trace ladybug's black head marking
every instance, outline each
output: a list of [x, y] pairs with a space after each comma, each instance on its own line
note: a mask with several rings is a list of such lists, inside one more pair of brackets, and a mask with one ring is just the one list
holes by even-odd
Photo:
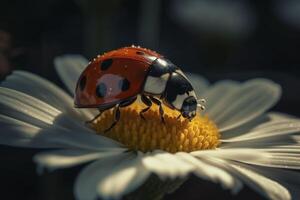
[[190, 96], [184, 100], [182, 106], [181, 112], [183, 117], [189, 119], [191, 119], [195, 117], [197, 108], [197, 101], [195, 97], [194, 96]]

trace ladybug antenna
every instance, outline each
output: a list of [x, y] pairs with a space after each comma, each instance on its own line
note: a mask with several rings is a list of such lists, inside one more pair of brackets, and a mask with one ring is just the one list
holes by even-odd
[[197, 99], [197, 102], [201, 104], [205, 104], [206, 102], [206, 100], [202, 98], [203, 99]]
[[198, 106], [201, 110], [205, 110], [205, 106], [201, 105], [202, 104], [197, 104], [197, 108]]
[[206, 100], [202, 98], [203, 99], [197, 99], [197, 108], [198, 106], [201, 110], [205, 110], [205, 106], [201, 104], [205, 104], [206, 102]]

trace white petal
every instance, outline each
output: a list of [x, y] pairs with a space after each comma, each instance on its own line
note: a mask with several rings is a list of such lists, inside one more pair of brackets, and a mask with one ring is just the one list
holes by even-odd
[[88, 64], [88, 60], [82, 56], [80, 55], [63, 55], [65, 56], [56, 57], [54, 61], [55, 67], [55, 68], [61, 79], [72, 94], [74, 95], [76, 84], [79, 77], [82, 72]]
[[239, 165], [232, 162], [225, 161], [221, 159], [213, 158], [207, 158], [207, 161], [216, 166], [225, 168], [227, 171], [231, 173], [242, 181], [250, 187], [261, 194], [263, 196], [270, 199], [275, 200], [287, 200], [291, 199], [291, 197], [289, 191], [284, 187], [277, 182], [270, 179], [245, 167], [242, 167], [246, 165]]
[[102, 136], [97, 136], [89, 129], [83, 126], [84, 122], [77, 122], [59, 110], [44, 102], [18, 91], [7, 88], [0, 87], [0, 118], [3, 131], [0, 135], [1, 139], [0, 144], [33, 147], [43, 147], [45, 148], [62, 146], [71, 146], [79, 148], [95, 149], [102, 148], [101, 145], [108, 147], [113, 147], [120, 146], [120, 144]]
[[293, 122], [300, 122], [300, 119], [293, 116], [281, 113], [268, 113], [267, 115], [270, 119], [270, 121], [268, 122], [262, 123], [255, 126], [253, 130], [261, 130], [268, 127], [277, 126], [275, 125], [284, 123]]
[[288, 119], [297, 119], [297, 117], [295, 117], [295, 116], [284, 113], [276, 112], [269, 112], [268, 115], [272, 122], [273, 121], [278, 121]]
[[54, 144], [50, 143], [40, 138], [36, 141], [35, 137], [42, 131], [41, 128], [39, 128], [35, 126], [29, 124], [3, 115], [0, 115], [1, 132], [0, 135], [0, 144], [5, 145], [21, 147], [25, 147], [46, 148], [56, 148], [61, 147], [61, 144]]
[[275, 112], [270, 112], [263, 115], [261, 115], [250, 121], [242, 125], [233, 129], [227, 130], [229, 131], [222, 132], [222, 140], [223, 138], [225, 143], [226, 139], [231, 139], [236, 138], [254, 130], [258, 130], [264, 127], [269, 126], [273, 126], [273, 124], [284, 122], [286, 121], [297, 120], [297, 118], [293, 116], [281, 113]]
[[279, 145], [277, 146], [264, 148], [264, 151], [268, 152], [281, 153], [300, 153], [300, 141], [298, 141], [298, 144], [284, 145]]
[[268, 122], [256, 127], [256, 128], [251, 131], [240, 136], [225, 140], [222, 140], [222, 142], [231, 142], [231, 143], [235, 142], [239, 142], [251, 140], [259, 141], [268, 139], [269, 138], [280, 136], [289, 135], [293, 133], [297, 133], [300, 132], [300, 120], [297, 120], [293, 119], [291, 120], [280, 120]]
[[203, 151], [203, 150], [191, 152], [190, 154], [196, 157], [202, 158], [205, 157], [205, 158], [209, 157], [213, 157], [231, 160], [242, 161], [242, 160], [253, 161], [262, 160], [266, 157], [267, 153], [263, 154], [263, 152], [261, 151], [243, 148], [238, 148], [234, 149], [225, 149], [207, 150]]
[[90, 118], [93, 116], [89, 113], [74, 108], [73, 103], [73, 99], [67, 94], [62, 90], [54, 84], [47, 80], [43, 78], [28, 72], [22, 71], [14, 71], [12, 75], [6, 77], [6, 80], [1, 83], [1, 86], [13, 89], [18, 91], [23, 92], [43, 101], [59, 110], [67, 113], [76, 118], [81, 118], [85, 117], [84, 119]]
[[248, 165], [246, 167], [263, 175], [278, 182], [288, 189], [292, 196], [292, 199], [299, 199], [300, 197], [300, 176], [299, 172], [295, 171], [279, 169], [272, 168], [266, 167], [256, 167], [258, 166], [253, 167]]
[[120, 148], [122, 145], [108, 138], [88, 132], [83, 132], [79, 130], [70, 130], [55, 126], [40, 127], [27, 123], [23, 121], [8, 117], [9, 116], [0, 115], [1, 132], [0, 135], [0, 144], [14, 146], [28, 147], [43, 148], [75, 148], [93, 150], [97, 150], [101, 151], [113, 148]]
[[216, 83], [208, 88], [203, 95], [203, 98], [206, 98], [205, 113], [209, 115], [209, 117], [213, 119], [217, 117], [218, 114], [220, 114], [220, 111], [224, 109], [224, 107], [225, 107], [232, 103], [232, 95], [239, 87], [239, 83], [234, 81], [228, 80], [224, 80]]
[[247, 132], [243, 134], [236, 134], [238, 135], [227, 139], [223, 139], [222, 142], [221, 148], [272, 148], [280, 146], [287, 146], [287, 148], [300, 143], [298, 136], [300, 132], [300, 120], [292, 116], [289, 116], [276, 113], [271, 113], [267, 115], [271, 120], [258, 124], [251, 129]]
[[181, 152], [176, 154], [178, 156], [183, 160], [195, 166], [195, 168], [192, 172], [199, 177], [216, 183], [220, 183], [224, 189], [229, 189], [231, 190], [233, 194], [235, 194], [240, 191], [242, 187], [242, 183], [237, 179], [233, 176], [223, 169], [209, 164], [202, 160], [196, 158], [190, 154], [188, 153]]
[[271, 167], [282, 168], [291, 169], [295, 169], [299, 170], [300, 168], [300, 152], [294, 153], [273, 153], [269, 152], [270, 156], [268, 158], [257, 163], [259, 165]]
[[269, 114], [263, 114], [248, 122], [242, 125], [226, 131], [224, 131], [221, 133], [221, 137], [222, 141], [224, 140], [231, 139], [235, 137], [237, 137], [243, 135], [248, 132], [252, 131], [253, 129], [261, 124], [266, 123], [271, 121]]
[[153, 172], [157, 174], [161, 179], [172, 178], [180, 177], [184, 177], [195, 169], [195, 166], [190, 163], [184, 161], [180, 159], [175, 155], [171, 154], [167, 152], [160, 151], [156, 151], [152, 153], [150, 153], [144, 157], [142, 161], [144, 165], [148, 170]]
[[281, 168], [292, 169], [300, 169], [300, 148], [298, 145], [298, 148], [279, 148], [281, 147], [263, 149], [259, 149], [256, 151], [264, 151], [267, 156], [265, 159], [255, 163], [254, 164], [271, 167]]
[[291, 196], [288, 190], [277, 182], [272, 180], [246, 168], [238, 165], [231, 164], [231, 166], [230, 170], [236, 175], [240, 178], [249, 186], [267, 198], [274, 200], [287, 200], [291, 199]]
[[75, 197], [80, 200], [92, 200], [97, 198], [98, 195], [105, 199], [118, 199], [123, 195], [127, 194], [135, 189], [139, 186], [146, 180], [150, 173], [142, 167], [140, 157], [135, 155], [131, 153], [124, 153], [117, 156], [112, 157], [108, 158], [102, 158], [95, 162], [89, 165], [81, 172], [77, 178], [75, 185]]
[[86, 127], [82, 126], [79, 122], [74, 120], [60, 111], [53, 107], [35, 98], [18, 91], [7, 88], [0, 87], [0, 107], [1, 109], [0, 114], [4, 115], [35, 125], [39, 127], [46, 127], [50, 125], [54, 125], [77, 130], [75, 129], [86, 131], [88, 131]]
[[202, 151], [192, 152], [191, 154], [197, 157], [203, 158], [212, 157], [220, 158], [226, 160], [231, 160], [244, 163], [255, 165], [266, 166], [271, 167], [291, 169], [300, 169], [300, 150], [295, 148], [292, 152], [287, 150], [283, 151], [279, 148], [273, 149], [269, 148], [265, 149], [256, 149], [236, 148], [234, 149], [222, 149], [200, 152]]
[[0, 113], [3, 115], [11, 116], [9, 117], [20, 119], [29, 123], [34, 124], [41, 126], [45, 124], [52, 124], [55, 117], [61, 114], [61, 112], [48, 105], [29, 96], [11, 89], [4, 88], [0, 88], [0, 105], [1, 109]]
[[145, 182], [145, 180], [149, 177], [150, 173], [146, 168], [142, 165], [140, 156], [131, 160], [127, 160], [123, 162], [118, 166], [111, 170], [109, 170], [105, 177], [99, 182], [98, 187], [98, 192], [103, 198], [108, 199], [119, 199], [125, 194], [127, 194], [133, 191]]
[[205, 159], [214, 158], [219, 158], [225, 160], [230, 160], [249, 163], [254, 164], [262, 161], [268, 157], [270, 155], [267, 153], [262, 151], [243, 148], [239, 148], [235, 149], [219, 149], [213, 150], [199, 151], [191, 152], [191, 156], [192, 155], [199, 158], [207, 158]]
[[191, 73], [185, 73], [185, 74], [189, 80], [190, 80], [192, 84], [196, 94], [198, 98], [202, 98], [202, 96], [207, 89], [209, 85], [209, 84], [208, 80], [201, 76], [197, 74]]
[[231, 143], [227, 145], [223, 145], [222, 147], [223, 149], [228, 148], [226, 149], [243, 148], [255, 148], [253, 149], [262, 148], [273, 148], [283, 146], [291, 146], [300, 145], [299, 138], [295, 138], [295, 136], [275, 136], [277, 137], [267, 138], [264, 140], [257, 140], [259, 141], [251, 140], [241, 142]]
[[[220, 105], [217, 110], [214, 110], [212, 119], [216, 122], [221, 131], [225, 131], [234, 128], [243, 124], [251, 120], [264, 113], [268, 109], [274, 105], [279, 99], [281, 94], [281, 90], [280, 86], [266, 79], [254, 79], [241, 84], [238, 89], [233, 83], [232, 86], [227, 86], [233, 88], [232, 90], [228, 89], [228, 91], [221, 90], [216, 91], [220, 93], [217, 98], [213, 99], [216, 101], [222, 101], [222, 96], [224, 95], [225, 100]], [[210, 111], [208, 108], [207, 114], [210, 116]], [[228, 92], [230, 96], [225, 95]], [[210, 105], [214, 107], [214, 104]]]
[[53, 170], [60, 168], [66, 168], [78, 165], [83, 163], [102, 158], [119, 155], [119, 154], [123, 153], [124, 149], [111, 149], [110, 151], [102, 152], [96, 151], [98, 152], [86, 150], [66, 149], [68, 150], [60, 150], [48, 151], [40, 153], [34, 156], [34, 161], [41, 167]]
[[120, 155], [108, 157], [109, 158], [102, 158], [97, 161], [90, 164], [83, 169], [80, 173], [76, 179], [74, 190], [75, 198], [79, 200], [92, 200], [96, 199], [98, 195], [97, 192], [97, 186], [102, 177], [105, 175], [106, 170], [115, 166], [122, 160], [130, 159], [132, 155], [126, 154], [120, 154]]
[[283, 113], [275, 112], [269, 112], [259, 116], [252, 120], [244, 124], [243, 125], [227, 131], [222, 132], [222, 139], [232, 139], [245, 134], [254, 130], [257, 130], [270, 125], [275, 124], [279, 122], [291, 121], [291, 120], [295, 121], [295, 120], [299, 119], [294, 116], [288, 115]]

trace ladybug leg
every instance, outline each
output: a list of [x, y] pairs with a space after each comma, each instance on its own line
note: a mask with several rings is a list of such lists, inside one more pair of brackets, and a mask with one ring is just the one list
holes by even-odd
[[117, 104], [114, 109], [114, 121], [109, 128], [104, 131], [104, 133], [108, 132], [109, 131], [116, 125], [120, 118], [120, 104]]
[[144, 104], [148, 106], [147, 107], [141, 110], [140, 113], [139, 113], [142, 119], [146, 120], [143, 114], [144, 113], [149, 110], [152, 105], [152, 103], [150, 99], [146, 96], [145, 95], [141, 95], [141, 99]]
[[90, 120], [86, 121], [85, 124], [90, 124], [94, 122], [97, 118], [101, 116], [103, 112], [99, 110], [99, 112], [95, 117]]
[[159, 99], [153, 98], [155, 97], [150, 96], [151, 101], [159, 106], [160, 118], [161, 116], [161, 120], [165, 125], [164, 115], [164, 111], [162, 107], [162, 103]]
[[121, 107], [125, 107], [128, 106], [133, 103], [136, 99], [136, 97], [133, 98], [122, 102], [121, 102], [115, 106], [114, 111], [114, 121], [109, 128], [104, 131], [104, 133], [108, 132], [109, 131], [117, 124], [120, 119], [120, 114], [121, 116], [120, 109]]
[[180, 119], [181, 115], [182, 116], [181, 112], [177, 117], [177, 119]]

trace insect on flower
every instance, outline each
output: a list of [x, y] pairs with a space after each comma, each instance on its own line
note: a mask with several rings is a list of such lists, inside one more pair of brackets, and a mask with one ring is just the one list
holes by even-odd
[[[16, 70], [0, 84], [0, 145], [45, 149], [33, 157], [40, 169], [65, 169], [86, 163], [74, 182], [74, 199], [82, 200], [134, 198], [141, 199], [154, 195], [163, 198], [163, 195], [178, 188], [177, 180], [186, 178], [192, 174], [202, 179], [219, 184], [233, 194], [240, 192], [243, 185], [247, 185], [264, 197], [274, 200], [284, 200], [299, 199], [300, 176], [296, 170], [300, 170], [300, 122], [299, 118], [281, 113], [267, 112], [281, 97], [281, 86], [270, 80], [259, 78], [246, 81], [242, 83], [230, 80], [221, 80], [211, 85], [205, 78], [194, 74], [188, 76], [192, 82], [197, 96], [204, 96], [208, 102], [205, 115], [196, 115], [190, 123], [184, 118], [176, 119], [178, 112], [163, 105], [165, 124], [160, 123], [159, 106], [154, 105], [144, 114], [146, 121], [141, 118], [139, 113], [145, 106], [139, 101], [121, 110], [121, 119], [110, 132], [102, 132], [111, 125], [114, 118], [114, 111], [110, 109], [86, 128], [82, 122], [92, 118], [95, 114], [92, 109], [75, 109], [72, 97], [48, 80], [31, 73]], [[88, 64], [87, 60], [79, 55], [65, 55], [55, 59], [56, 70], [73, 96], [79, 76]], [[160, 178], [156, 182], [151, 179], [152, 174]], [[204, 193], [193, 191], [201, 199]], [[57, 193], [55, 199], [59, 198], [61, 194]]]
[[106, 110], [114, 108], [114, 120], [111, 125], [105, 132], [114, 127], [120, 118], [120, 108], [131, 105], [136, 100], [138, 95], [141, 95], [141, 100], [147, 107], [140, 111], [140, 116], [144, 119], [143, 114], [150, 109], [153, 103], [159, 106], [159, 111], [162, 123], [164, 120], [164, 111], [162, 105], [163, 104], [172, 109], [178, 110], [180, 114], [178, 118], [182, 116], [190, 120], [194, 119], [198, 107], [203, 110], [204, 99], [197, 99], [192, 85], [188, 79], [178, 67], [158, 53], [144, 48], [133, 46], [111, 51], [94, 59], [81, 74], [77, 83], [75, 95], [75, 106], [78, 108], [98, 108], [100, 113], [86, 123], [91, 123], [101, 115]]

